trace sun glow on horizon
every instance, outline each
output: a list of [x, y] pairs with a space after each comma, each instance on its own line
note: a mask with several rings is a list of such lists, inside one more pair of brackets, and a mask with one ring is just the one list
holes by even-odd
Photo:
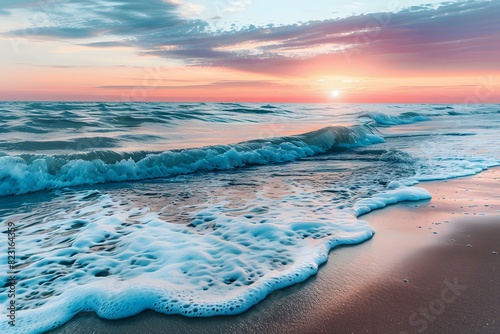
[[[382, 0], [361, 1], [355, 6], [334, 4], [325, 0], [313, 1], [298, 0], [252, 1], [220, 0], [215, 7], [212, 0], [141, 0], [142, 6], [121, 6], [122, 1], [98, 0], [99, 6], [89, 6], [88, 1], [72, 0], [70, 6], [55, 6], [48, 1], [10, 1], [0, 1], [0, 100], [56, 101], [61, 100], [106, 101], [213, 102], [321, 103], [499, 103], [500, 96], [492, 87], [497, 87], [500, 76], [498, 65], [500, 21], [493, 15], [498, 7], [497, 1], [479, 1], [409, 0], [392, 9]], [[392, 19], [380, 34], [378, 24], [372, 25], [375, 13]], [[463, 29], [455, 29], [457, 22], [467, 22]], [[30, 20], [37, 15], [43, 16], [43, 20]], [[65, 17], [76, 17], [77, 24]]]

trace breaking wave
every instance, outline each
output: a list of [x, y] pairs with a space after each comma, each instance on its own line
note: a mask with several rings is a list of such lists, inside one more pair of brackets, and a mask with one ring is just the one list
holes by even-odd
[[359, 116], [359, 118], [369, 118], [375, 122], [380, 125], [388, 126], [393, 125], [410, 124], [418, 122], [427, 121], [431, 119], [420, 114], [413, 112], [409, 112], [403, 113], [397, 116], [392, 116], [381, 113], [371, 112], [369, 113], [365, 113]]
[[333, 126], [300, 135], [250, 141], [229, 145], [218, 145], [198, 148], [160, 152], [151, 152], [143, 151], [128, 153], [121, 153], [113, 151], [97, 151], [86, 153], [67, 155], [25, 155], [0, 157], [0, 196], [24, 194], [37, 191], [73, 186], [140, 180], [217, 170], [226, 170], [246, 166], [288, 162], [325, 152], [336, 147], [364, 146], [385, 141], [372, 127], [359, 125], [351, 127]]

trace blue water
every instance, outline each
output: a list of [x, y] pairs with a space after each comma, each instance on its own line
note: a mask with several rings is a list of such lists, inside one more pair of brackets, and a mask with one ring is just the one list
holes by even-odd
[[[148, 309], [169, 314], [208, 316], [241, 313], [275, 290], [304, 280], [316, 272], [336, 245], [360, 243], [374, 236], [375, 231], [358, 216], [397, 201], [426, 199], [433, 195], [415, 185], [420, 181], [442, 179], [471, 175], [500, 164], [500, 105], [302, 105], [119, 103], [60, 103], [0, 102], [0, 220], [5, 229], [9, 223], [16, 225], [16, 289], [17, 327], [12, 329], [3, 316], [0, 323], [1, 333], [39, 333], [61, 325], [80, 311], [94, 311], [101, 317], [113, 319], [127, 317]], [[5, 311], [10, 301], [5, 284], [0, 293], [1, 308]], [[5, 255], [1, 260], [0, 279], [7, 282], [8, 264]], [[6, 243], [1, 243], [1, 254], [7, 254]]]

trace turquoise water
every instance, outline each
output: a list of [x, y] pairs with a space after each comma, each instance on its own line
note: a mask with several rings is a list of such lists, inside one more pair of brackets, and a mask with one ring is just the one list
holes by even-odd
[[[357, 216], [399, 201], [426, 199], [433, 195], [414, 185], [421, 181], [472, 175], [500, 163], [500, 105], [302, 105], [115, 103], [0, 103], [0, 197], [0, 220], [6, 232], [9, 223], [16, 226], [16, 302], [17, 328], [9, 327], [6, 318], [1, 320], [1, 332], [42, 332], [63, 324], [80, 311], [94, 311], [103, 318], [124, 318], [148, 309], [169, 314], [204, 316], [241, 313], [275, 290], [304, 280], [316, 272], [330, 250], [339, 244], [355, 244], [372, 237], [375, 231]], [[2, 257], [0, 278], [7, 283], [9, 271], [7, 257]], [[2, 290], [0, 300], [5, 311], [10, 300]], [[2, 253], [7, 254], [6, 244], [2, 243]]]

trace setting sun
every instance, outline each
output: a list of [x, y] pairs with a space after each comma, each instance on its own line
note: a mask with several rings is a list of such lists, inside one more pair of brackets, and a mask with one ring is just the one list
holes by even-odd
[[340, 91], [338, 90], [334, 90], [334, 92], [333, 90], [331, 94], [332, 96], [332, 97], [336, 98], [340, 96]]

